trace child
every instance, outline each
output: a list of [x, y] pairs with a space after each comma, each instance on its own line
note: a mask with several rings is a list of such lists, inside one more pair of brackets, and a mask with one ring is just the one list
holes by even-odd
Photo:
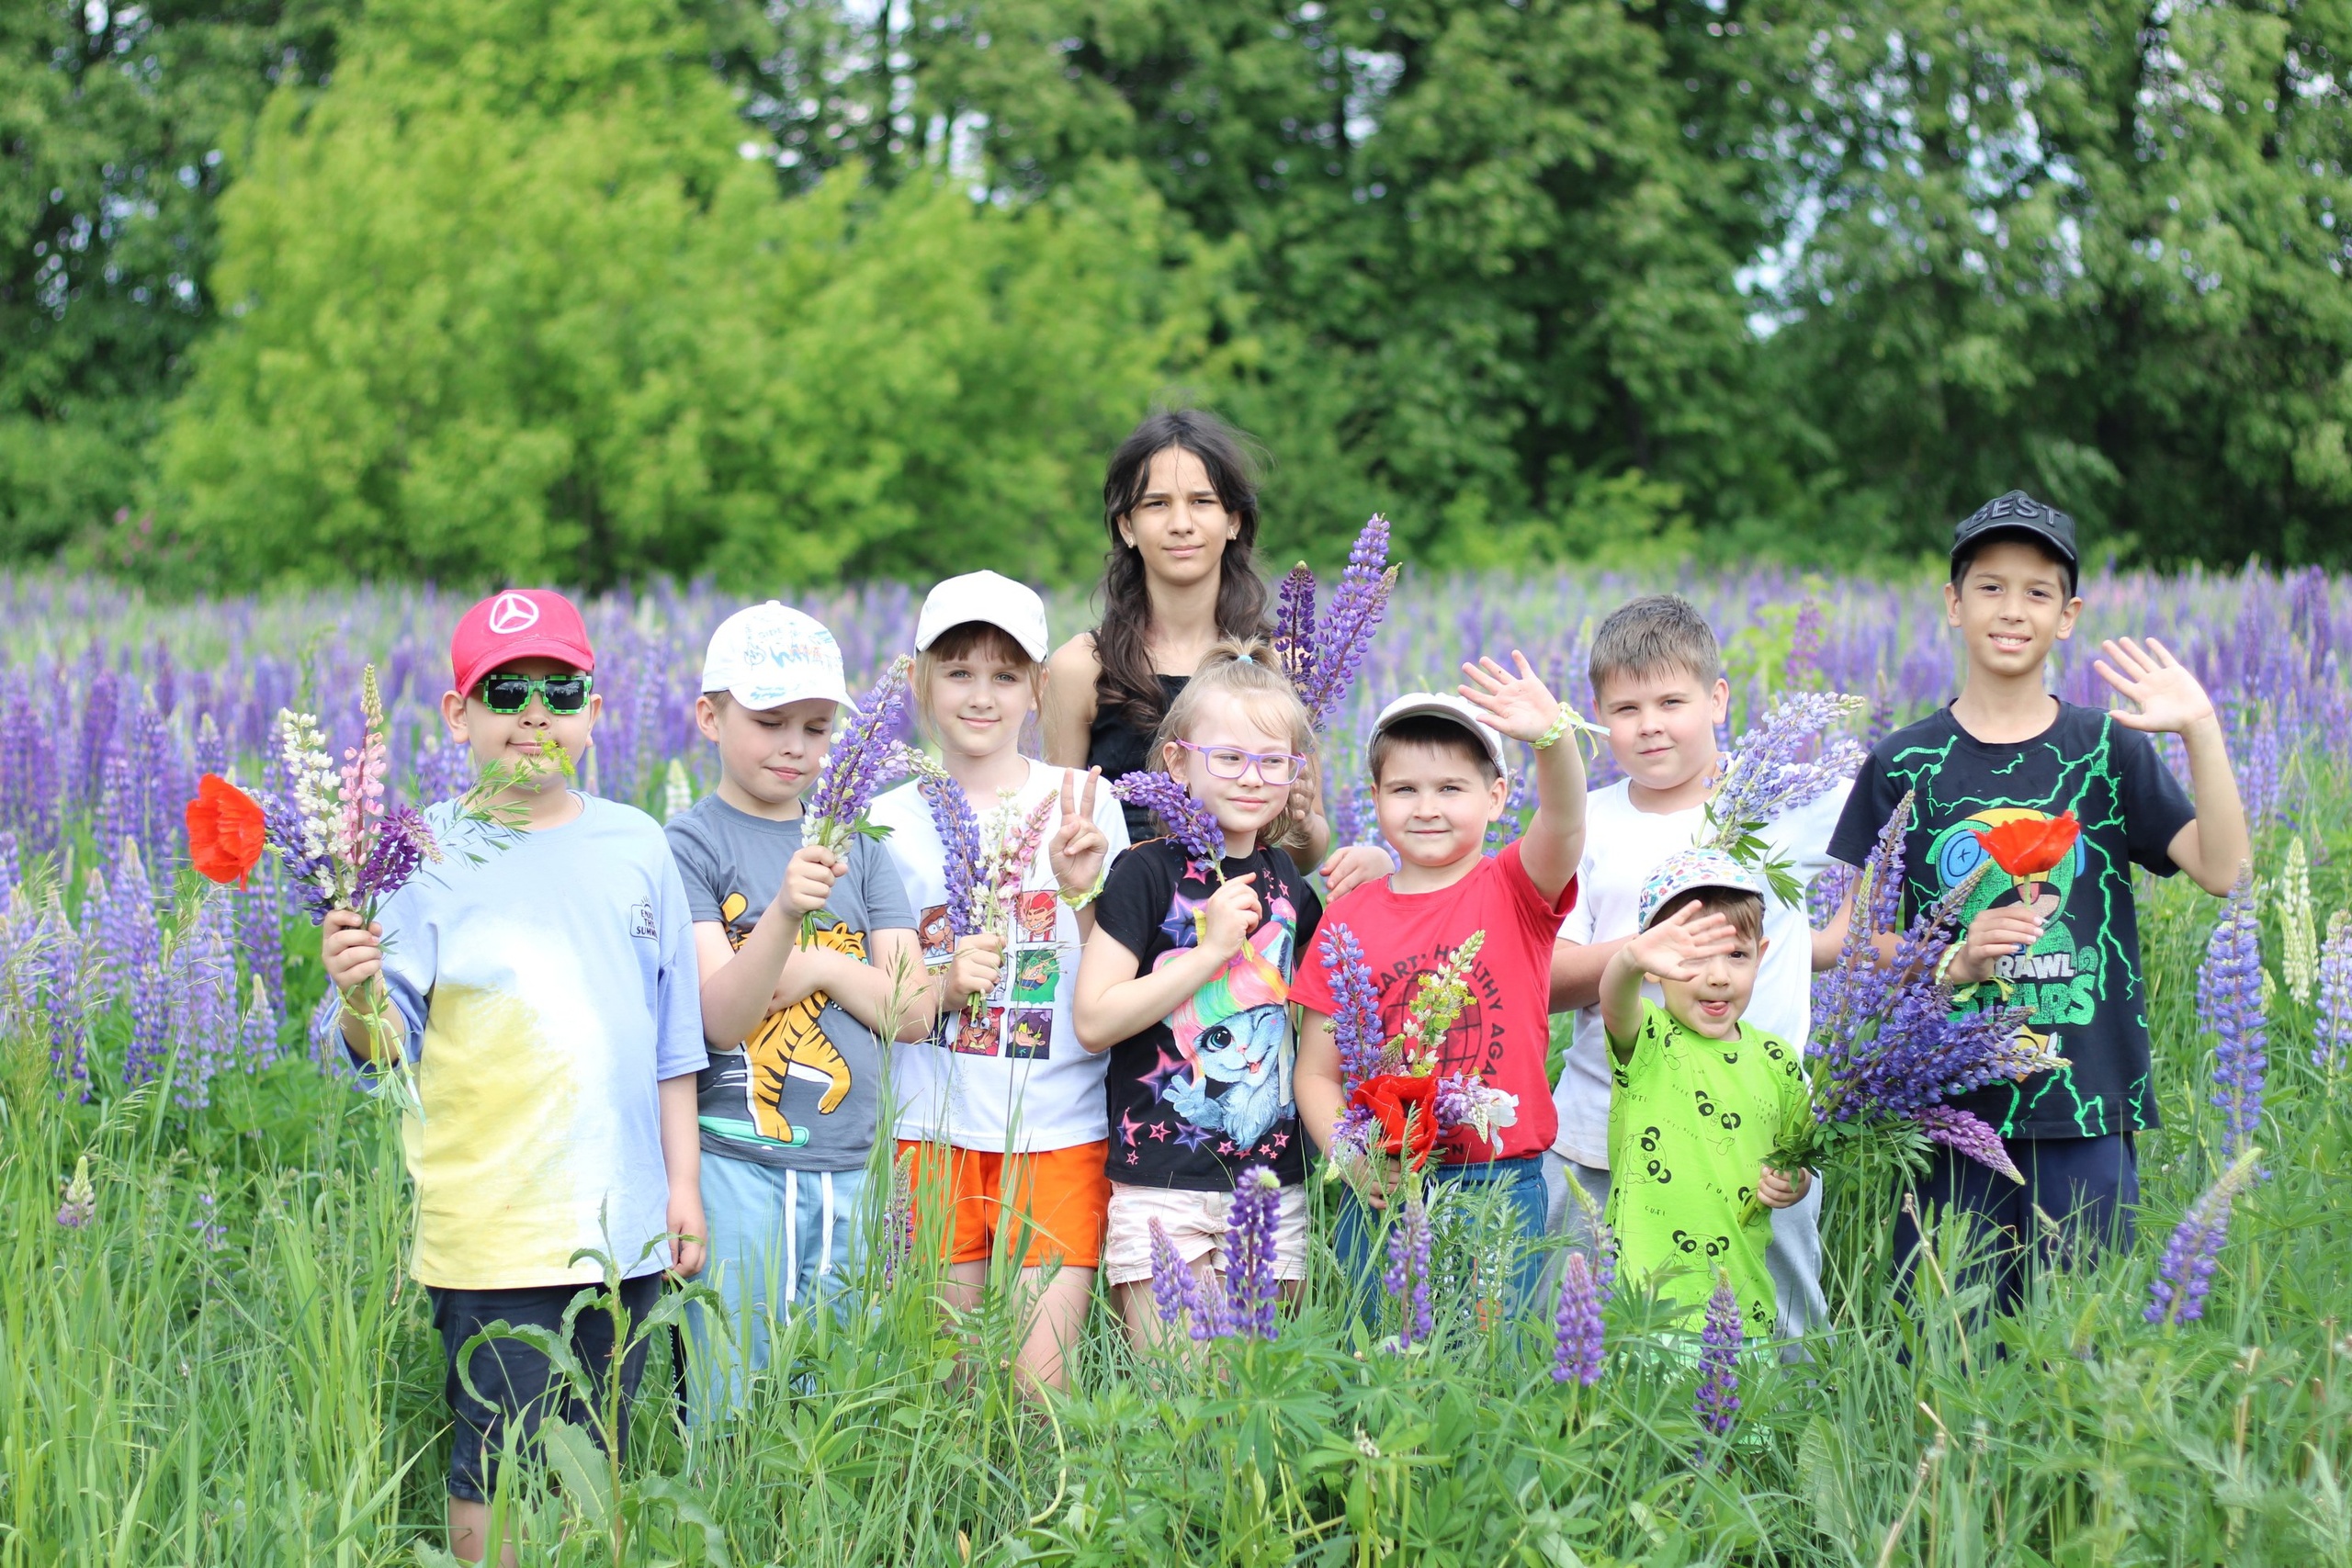
[[[718, 786], [666, 826], [686, 890], [700, 974], [702, 1030], [713, 1051], [698, 1091], [713, 1283], [724, 1302], [732, 1334], [715, 1337], [700, 1307], [688, 1309], [695, 1367], [691, 1400], [698, 1420], [741, 1404], [749, 1375], [769, 1366], [772, 1320], [808, 1298], [831, 1299], [863, 1259], [862, 1199], [881, 1104], [879, 1032], [920, 1040], [932, 1024], [915, 941], [913, 913], [888, 855], [873, 839], [855, 837], [843, 853], [802, 842], [802, 798], [825, 762], [838, 710], [850, 703], [832, 636], [809, 616], [773, 601], [730, 615], [708, 643], [696, 724], [718, 750]], [[803, 941], [804, 916], [816, 911], [814, 941]]]
[[[424, 1121], [403, 1122], [407, 1162], [419, 1196], [412, 1271], [427, 1289], [444, 1348], [454, 1438], [447, 1484], [450, 1551], [464, 1562], [482, 1559], [502, 1427], [519, 1419], [527, 1441], [549, 1410], [597, 1430], [537, 1349], [514, 1338], [488, 1341], [469, 1359], [478, 1398], [458, 1373], [460, 1350], [484, 1325], [501, 1321], [568, 1338], [572, 1354], [600, 1377], [616, 1354], [616, 1322], [601, 1307], [566, 1315], [580, 1296], [601, 1289], [602, 1265], [573, 1255], [593, 1248], [625, 1270], [619, 1301], [632, 1323], [653, 1309], [665, 1265], [689, 1276], [700, 1268], [704, 1225], [694, 1123], [695, 1075], [705, 1064], [685, 894], [657, 825], [635, 808], [572, 792], [542, 749], [549, 741], [573, 764], [588, 751], [601, 701], [593, 692], [594, 650], [576, 609], [552, 591], [511, 589], [476, 604], [460, 619], [451, 643], [453, 685], [441, 701], [447, 729], [481, 767], [503, 766], [518, 775], [493, 805], [520, 832], [492, 831], [442, 804], [427, 813], [444, 857], [384, 903], [379, 922], [363, 929], [356, 912], [338, 909], [325, 919], [322, 959], [344, 1002], [339, 1022], [347, 1046], [364, 1065], [403, 1050], [415, 1066]], [[645, 1360], [640, 1337], [619, 1359], [624, 1418]]]
[[[2070, 637], [2081, 608], [2074, 519], [2015, 491], [1984, 505], [1956, 527], [1944, 603], [1967, 660], [1963, 691], [1952, 703], [1874, 746], [1829, 846], [1835, 858], [1859, 866], [1906, 791], [1914, 794], [1902, 910], [1907, 921], [1984, 860], [1979, 832], [2011, 820], [2072, 814], [2081, 826], [2075, 853], [2036, 882], [2035, 905], [2023, 907], [2017, 878], [1991, 868], [1964, 909], [1968, 933], [1946, 974], [1965, 1006], [2022, 1006], [2067, 1066], [1956, 1099], [2002, 1134], [2023, 1186], [1939, 1146], [1916, 1189], [1921, 1210], [1946, 1206], [1990, 1223], [2009, 1238], [1994, 1268], [1997, 1301], [2012, 1306], [2024, 1288], [2018, 1241], [2037, 1232], [2036, 1211], [2066, 1224], [2078, 1258], [2111, 1238], [2128, 1247], [2138, 1194], [2134, 1135], [2157, 1125], [2130, 863], [2164, 876], [2183, 869], [2210, 894], [2226, 894], [2249, 854], [2248, 831], [2218, 719], [2205, 692], [2160, 644], [2105, 641], [2097, 672], [2139, 710], [2106, 712], [2069, 704], [2048, 694], [2045, 669], [2053, 644]], [[2186, 745], [2195, 806], [2144, 738], [2148, 732], [2177, 734]], [[1897, 1266], [1907, 1272], [1917, 1235], [1909, 1219], [1898, 1219]]]
[[1274, 1274], [1284, 1282], [1305, 1280], [1306, 1225], [1303, 1152], [1292, 1085], [1295, 1047], [1287, 1003], [1297, 955], [1314, 933], [1321, 907], [1288, 854], [1272, 844], [1284, 832], [1293, 783], [1303, 775], [1314, 739], [1310, 718], [1263, 641], [1219, 643], [1170, 707], [1152, 757], [1213, 812], [1225, 842], [1217, 867], [1193, 860], [1170, 839], [1148, 840], [1121, 856], [1108, 879], [1080, 964], [1073, 1019], [1081, 1043], [1110, 1055], [1105, 1083], [1111, 1184], [1102, 1265], [1132, 1337], [1148, 1343], [1159, 1331], [1150, 1284], [1155, 1220], [1189, 1267], [1221, 1273], [1236, 1179], [1245, 1168], [1270, 1166], [1280, 1182]]
[[[1797, 1047], [1743, 1021], [1768, 943], [1763, 932], [1767, 893], [1762, 879], [1717, 850], [1685, 850], [1669, 856], [1646, 880], [1639, 898], [1636, 936], [1614, 948], [1600, 976], [1599, 1003], [1611, 1059], [1609, 1223], [1617, 1239], [1619, 1275], [1631, 1285], [1655, 1278], [1662, 1299], [1681, 1303], [1683, 1325], [1695, 1325], [1721, 1270], [1730, 1280], [1744, 1323], [1752, 1329], [1774, 1321], [1775, 1291], [1764, 1259], [1771, 1230], [1762, 1213], [1746, 1218], [1749, 1196], [1775, 1213], [1799, 1201], [1810, 1185], [1809, 1171], [1785, 1176], [1762, 1163], [1784, 1128], [1811, 1114]], [[1645, 976], [1660, 985], [1664, 1006], [1643, 997]]]
[[1035, 835], [989, 931], [956, 941], [948, 932], [946, 850], [931, 799], [913, 784], [881, 796], [871, 810], [926, 934], [922, 956], [938, 978], [937, 1024], [927, 1042], [891, 1054], [899, 1164], [912, 1172], [916, 1207], [944, 1196], [952, 1305], [976, 1307], [999, 1245], [1033, 1304], [1016, 1366], [1030, 1386], [1066, 1387], [1065, 1357], [1081, 1327], [1093, 1288], [1109, 1196], [1102, 1058], [1080, 1045], [1069, 1017], [1078, 953], [1092, 927], [1106, 860], [1127, 848], [1124, 812], [1096, 774], [1078, 775], [1029, 760], [1018, 749], [1023, 726], [1041, 702], [1048, 642], [1045, 604], [1032, 590], [989, 570], [942, 581], [927, 596], [918, 619], [913, 696], [919, 724], [938, 746], [950, 784], [979, 827], [979, 852], [992, 858]]
[[[1363, 885], [1334, 901], [1327, 919], [1354, 934], [1379, 990], [1383, 1024], [1391, 1033], [1401, 1027], [1420, 976], [1435, 968], [1473, 932], [1485, 932], [1467, 979], [1475, 1000], [1447, 1034], [1440, 1074], [1473, 1074], [1518, 1099], [1514, 1113], [1486, 1141], [1466, 1126], [1446, 1134], [1431, 1173], [1437, 1180], [1487, 1184], [1515, 1208], [1520, 1235], [1530, 1244], [1543, 1234], [1546, 1208], [1540, 1159], [1555, 1133], [1545, 1073], [1549, 1031], [1545, 1001], [1554, 933], [1577, 896], [1575, 874], [1584, 840], [1584, 779], [1568, 710], [1515, 652], [1515, 676], [1491, 659], [1468, 666], [1460, 696], [1414, 692], [1389, 704], [1374, 724], [1368, 756], [1379, 829], [1402, 863], [1391, 876]], [[1331, 977], [1319, 950], [1304, 959], [1295, 995], [1303, 1010], [1298, 1085], [1302, 1122], [1326, 1152], [1346, 1100], [1332, 1017], [1338, 1010]], [[1525, 835], [1489, 858], [1484, 849], [1487, 829], [1504, 811], [1509, 795], [1503, 734], [1534, 746], [1537, 808]], [[1382, 1207], [1386, 1195], [1351, 1187], [1341, 1198], [1334, 1248], [1365, 1303], [1378, 1269], [1366, 1206]], [[1543, 1259], [1531, 1245], [1521, 1248], [1513, 1281], [1518, 1305], [1531, 1298]]]
[[[1551, 971], [1554, 1010], [1576, 1010], [1572, 1041], [1555, 1093], [1559, 1132], [1545, 1163], [1554, 1228], [1589, 1245], [1584, 1213], [1599, 1214], [1608, 1203], [1611, 1062], [1598, 1002], [1600, 976], [1614, 951], [1635, 934], [1640, 893], [1650, 875], [1670, 854], [1690, 848], [1707, 829], [1705, 808], [1722, 764], [1716, 728], [1725, 718], [1729, 695], [1714, 633], [1696, 609], [1677, 595], [1634, 599], [1610, 615], [1595, 635], [1588, 664], [1597, 714], [1624, 779], [1590, 793], [1578, 904], [1562, 925]], [[1814, 933], [1804, 907], [1766, 892], [1763, 936], [1768, 940], [1747, 1015], [1759, 1030], [1802, 1046], [1810, 1037], [1811, 972], [1835, 964], [1844, 928]], [[1775, 1213], [1767, 1260], [1777, 1289], [1779, 1332], [1793, 1337], [1827, 1321], [1819, 1279], [1818, 1184], [1799, 1204]], [[1786, 861], [1799, 884], [1809, 884], [1827, 863], [1827, 844], [1848, 791], [1843, 785], [1763, 828], [1772, 858]], [[1570, 1201], [1569, 1180], [1582, 1187], [1590, 1205]]]

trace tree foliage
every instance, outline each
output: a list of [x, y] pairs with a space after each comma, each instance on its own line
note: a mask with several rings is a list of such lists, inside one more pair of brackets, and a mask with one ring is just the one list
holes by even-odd
[[[1840, 560], [1927, 549], [1984, 496], [2021, 483], [2080, 513], [2093, 549], [2131, 558], [2352, 561], [2352, 303], [2342, 271], [2348, 8], [2329, 0], [2196, 5], [2021, 0], [385, 0], [356, 23], [322, 4], [142, 12], [19, 6], [8, 24], [6, 242], [17, 249], [0, 297], [0, 552], [34, 554], [135, 499], [179, 554], [116, 534], [123, 557], [237, 574], [549, 574], [595, 582], [658, 569], [765, 581], [967, 565], [970, 529], [989, 528], [1003, 563], [1044, 577], [1083, 574], [1098, 549], [1092, 488], [1108, 445], [1156, 398], [1210, 401], [1266, 443], [1272, 547], [1327, 559], [1375, 507], [1421, 558], [1476, 563], [1702, 547]], [[192, 135], [227, 159], [180, 158]]]

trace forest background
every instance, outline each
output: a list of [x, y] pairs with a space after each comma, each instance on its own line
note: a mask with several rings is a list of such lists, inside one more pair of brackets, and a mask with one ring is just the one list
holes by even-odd
[[984, 529], [991, 564], [1047, 582], [1083, 580], [1099, 561], [1102, 459], [1154, 401], [1206, 402], [1263, 441], [1271, 554], [1329, 561], [1377, 507], [1408, 557], [1445, 567], [1711, 553], [1847, 565], [1912, 558], [1984, 497], [2020, 484], [2077, 513], [2095, 558], [2352, 564], [2352, 299], [2344, 274], [2352, 5], [2077, 0], [1388, 0], [1383, 5], [1200, 0], [228, 0], [224, 3], [0, 0], [0, 562], [63, 558], [181, 591], [348, 577], [544, 578], [594, 587], [664, 573], [765, 585], [960, 570]]

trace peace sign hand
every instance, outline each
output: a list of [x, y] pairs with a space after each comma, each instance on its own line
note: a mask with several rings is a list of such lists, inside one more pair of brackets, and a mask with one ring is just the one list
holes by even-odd
[[1065, 770], [1061, 788], [1059, 822], [1049, 846], [1049, 863], [1062, 892], [1075, 898], [1091, 890], [1100, 877], [1108, 846], [1107, 837], [1094, 820], [1102, 770], [1093, 767], [1087, 772], [1082, 794], [1078, 790], [1074, 770]]
[[1559, 702], [1539, 678], [1522, 652], [1513, 650], [1514, 674], [1489, 656], [1462, 667], [1469, 681], [1458, 687], [1459, 694], [1484, 713], [1488, 723], [1504, 735], [1532, 744], [1550, 733], [1561, 717]]
[[2181, 734], [2199, 723], [2216, 717], [2211, 700], [2193, 674], [2157, 640], [2149, 637], [2144, 649], [2129, 637], [2101, 642], [2103, 658], [2095, 661], [2096, 671], [2116, 692], [2138, 705], [2137, 710], [2115, 709], [2115, 721], [2130, 728], [2151, 732]]

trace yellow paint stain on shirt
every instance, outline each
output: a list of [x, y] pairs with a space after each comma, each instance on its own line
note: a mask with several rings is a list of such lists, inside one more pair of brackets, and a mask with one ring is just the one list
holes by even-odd
[[575, 1136], [581, 1087], [573, 1062], [548, 1037], [537, 1011], [510, 994], [444, 984], [434, 992], [421, 1055], [418, 1086], [426, 1121], [402, 1125], [408, 1165], [421, 1194], [413, 1271], [421, 1283], [449, 1288], [487, 1289], [599, 1279], [594, 1264], [571, 1265], [571, 1254], [582, 1246], [600, 1246], [595, 1201], [613, 1174], [582, 1170]]

